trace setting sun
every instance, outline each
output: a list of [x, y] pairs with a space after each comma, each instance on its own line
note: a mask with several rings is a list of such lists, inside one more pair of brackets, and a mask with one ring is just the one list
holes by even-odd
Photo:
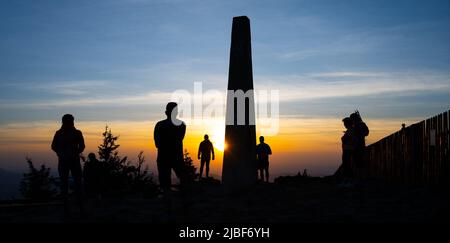
[[220, 151], [224, 151], [226, 147], [225, 138], [225, 128], [222, 126], [217, 126], [213, 131], [211, 135], [211, 141], [216, 149]]

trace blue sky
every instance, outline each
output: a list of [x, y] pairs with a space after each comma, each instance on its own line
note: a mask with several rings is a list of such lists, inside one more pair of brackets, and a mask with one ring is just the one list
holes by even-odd
[[[255, 87], [278, 87], [283, 97], [283, 91], [306, 93], [306, 99], [301, 95], [282, 102], [281, 114], [308, 116], [338, 116], [357, 107], [370, 117], [426, 117], [446, 109], [450, 103], [450, 1], [256, 1], [110, 0], [105, 1], [2, 1], [0, 11], [0, 55], [0, 124], [51, 119], [58, 119], [63, 111], [72, 111], [85, 120], [129, 119], [133, 120], [148, 119], [159, 103], [147, 97], [155, 92], [170, 92], [180, 88], [192, 90], [194, 81], [203, 81], [205, 88], [226, 89], [232, 16], [247, 15], [251, 20]], [[129, 112], [119, 114], [110, 111], [122, 107]], [[143, 97], [131, 102], [129, 97]]]

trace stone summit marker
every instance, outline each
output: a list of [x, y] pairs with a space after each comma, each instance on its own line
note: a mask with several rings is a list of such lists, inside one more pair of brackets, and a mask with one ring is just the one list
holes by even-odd
[[228, 84], [226, 118], [225, 141], [227, 147], [224, 152], [222, 176], [222, 183], [228, 188], [242, 188], [254, 184], [257, 180], [256, 155], [256, 134], [255, 117], [253, 85], [251, 49], [250, 20], [245, 16], [233, 17], [231, 41]]

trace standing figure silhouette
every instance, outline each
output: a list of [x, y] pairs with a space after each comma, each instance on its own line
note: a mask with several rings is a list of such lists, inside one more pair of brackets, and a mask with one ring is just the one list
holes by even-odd
[[353, 178], [353, 158], [355, 138], [354, 135], [352, 118], [351, 120], [350, 117], [345, 117], [342, 121], [346, 130], [341, 138], [342, 146], [342, 182], [342, 186], [351, 186], [351, 181]]
[[184, 186], [186, 179], [183, 158], [183, 141], [186, 130], [186, 126], [183, 121], [176, 119], [178, 112], [177, 103], [173, 102], [169, 102], [166, 106], [166, 110], [165, 113], [167, 118], [158, 122], [154, 129], [154, 139], [157, 150], [157, 162], [158, 174], [161, 190], [168, 193], [171, 189], [171, 173], [172, 169], [175, 171], [176, 175], [180, 180], [180, 187]]
[[81, 131], [76, 129], [74, 125], [74, 117], [70, 114], [65, 114], [62, 118], [62, 127], [55, 133], [51, 147], [58, 157], [58, 170], [60, 179], [61, 193], [65, 207], [65, 212], [70, 214], [70, 210], [68, 202], [69, 178], [69, 172], [71, 173], [75, 183], [75, 192], [78, 197], [80, 205], [80, 209], [82, 210], [82, 171], [80, 161], [80, 154], [84, 151], [85, 147], [84, 139]]
[[88, 153], [88, 160], [86, 160], [84, 165], [83, 172], [85, 194], [89, 196], [94, 196], [98, 199], [101, 199], [102, 195], [103, 188], [103, 184], [105, 169], [103, 163], [99, 161], [94, 153]]
[[210, 177], [209, 176], [209, 168], [211, 157], [211, 153], [212, 155], [212, 160], [216, 159], [215, 158], [213, 145], [209, 139], [209, 137], [206, 133], [204, 136], [204, 141], [201, 142], [199, 146], [198, 155], [198, 159], [202, 160], [201, 161], [200, 172], [199, 178], [201, 179], [203, 172], [204, 165], [206, 164], [206, 178]]
[[359, 112], [356, 111], [349, 116], [353, 124], [354, 147], [353, 154], [353, 163], [355, 167], [357, 176], [361, 178], [361, 177], [365, 177], [366, 167], [364, 160], [365, 141], [365, 137], [369, 135], [369, 129], [362, 119]]
[[260, 144], [258, 144], [256, 148], [257, 158], [257, 167], [260, 172], [260, 176], [262, 181], [264, 181], [264, 171], [265, 173], [265, 181], [268, 182], [269, 180], [269, 157], [272, 153], [270, 146], [268, 144], [264, 143], [264, 137], [260, 135], [259, 141], [260, 139]]

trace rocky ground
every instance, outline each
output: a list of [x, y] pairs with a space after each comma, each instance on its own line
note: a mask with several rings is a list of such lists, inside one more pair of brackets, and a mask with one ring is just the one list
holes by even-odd
[[38, 204], [21, 204], [3, 203], [0, 207], [0, 222], [151, 222], [158, 223], [171, 222], [220, 223], [235, 222], [244, 223], [257, 222], [261, 223], [310, 222], [440, 222], [448, 219], [450, 203], [448, 189], [421, 187], [389, 186], [373, 182], [360, 183], [356, 186], [347, 188], [339, 187], [333, 180], [317, 178], [307, 178], [292, 177], [269, 184], [259, 184], [248, 190], [233, 194], [226, 193], [222, 186], [211, 183], [196, 183], [186, 195], [177, 191], [166, 197], [144, 198], [137, 196], [128, 196], [124, 198], [117, 198], [89, 199], [86, 204], [86, 213], [82, 217], [77, 211], [75, 205], [72, 205], [73, 213], [70, 218], [64, 217], [62, 205], [57, 202]]

